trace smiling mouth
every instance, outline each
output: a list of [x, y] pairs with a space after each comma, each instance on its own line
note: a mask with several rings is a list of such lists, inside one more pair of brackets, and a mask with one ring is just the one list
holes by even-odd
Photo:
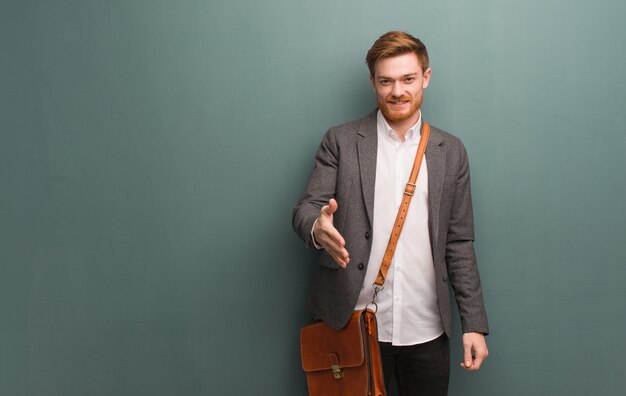
[[402, 105], [411, 102], [411, 98], [407, 96], [403, 95], [404, 96], [390, 96], [386, 98], [386, 102], [390, 104], [397, 105]]

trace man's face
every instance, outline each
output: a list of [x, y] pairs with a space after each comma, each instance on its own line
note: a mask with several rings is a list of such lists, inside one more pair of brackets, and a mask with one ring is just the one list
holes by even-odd
[[391, 123], [410, 120], [416, 123], [423, 98], [423, 90], [427, 87], [432, 72], [430, 68], [423, 72], [416, 54], [411, 53], [378, 60], [374, 66], [374, 76], [370, 76], [373, 89], [376, 93], [378, 105], [386, 119]]

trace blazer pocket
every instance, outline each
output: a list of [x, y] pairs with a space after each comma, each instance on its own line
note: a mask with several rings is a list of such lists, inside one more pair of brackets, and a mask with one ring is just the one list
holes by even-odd
[[330, 269], [336, 270], [340, 268], [341, 268], [337, 262], [325, 251], [323, 251], [318, 262], [320, 266]]

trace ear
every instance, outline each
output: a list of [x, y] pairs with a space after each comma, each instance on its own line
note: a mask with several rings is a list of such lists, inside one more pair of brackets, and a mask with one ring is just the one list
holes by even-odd
[[376, 92], [375, 82], [374, 77], [371, 73], [370, 76], [370, 80], [373, 91]]
[[433, 69], [429, 68], [423, 73], [423, 89], [427, 88], [429, 84], [430, 79], [432, 74], [432, 70]]

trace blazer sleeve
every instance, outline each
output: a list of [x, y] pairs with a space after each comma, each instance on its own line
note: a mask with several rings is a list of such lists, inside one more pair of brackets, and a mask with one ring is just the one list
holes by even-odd
[[321, 208], [328, 203], [330, 199], [335, 197], [335, 193], [337, 177], [339, 152], [336, 136], [332, 128], [324, 136], [315, 156], [315, 165], [306, 187], [292, 213], [292, 225], [294, 230], [307, 246], [314, 247], [311, 235], [311, 231], [315, 220], [319, 217]]
[[470, 177], [469, 164], [465, 148], [461, 144], [458, 177], [454, 194], [446, 242], [446, 261], [450, 283], [454, 290], [461, 320], [462, 332], [476, 332], [488, 334], [489, 330], [476, 258], [473, 246], [474, 234], [473, 214], [470, 184]]

